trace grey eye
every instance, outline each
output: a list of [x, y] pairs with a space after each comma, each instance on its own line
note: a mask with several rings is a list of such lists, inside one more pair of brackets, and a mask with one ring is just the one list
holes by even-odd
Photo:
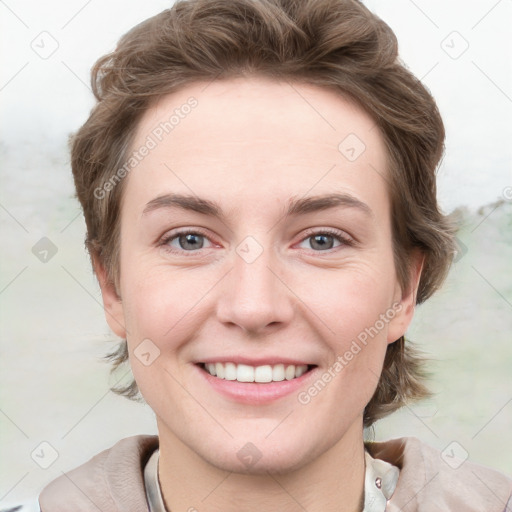
[[317, 233], [306, 237], [302, 243], [308, 243], [308, 246], [304, 247], [307, 249], [313, 249], [317, 251], [323, 251], [331, 249], [335, 247], [336, 240], [340, 246], [341, 244], [337, 236], [332, 235], [327, 233]]
[[198, 233], [189, 232], [187, 233], [181, 233], [176, 235], [170, 239], [166, 244], [170, 246], [175, 249], [181, 250], [190, 251], [196, 250], [204, 248], [205, 244], [206, 237]]

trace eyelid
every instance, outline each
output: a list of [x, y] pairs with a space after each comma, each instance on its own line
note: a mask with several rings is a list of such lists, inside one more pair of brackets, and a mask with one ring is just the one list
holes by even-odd
[[215, 243], [203, 228], [185, 227], [183, 228], [177, 228], [168, 232], [158, 239], [157, 245], [161, 248], [171, 253], [183, 255], [193, 255], [198, 253], [201, 249], [194, 251], [190, 251], [175, 249], [168, 245], [170, 241], [174, 240], [180, 236], [190, 234], [194, 234], [202, 236], [207, 239], [210, 243], [215, 244]]
[[[316, 251], [312, 249], [308, 251], [315, 253], [329, 253], [339, 247], [346, 246], [353, 246], [358, 243], [354, 238], [344, 231], [334, 228], [317, 228], [308, 228], [302, 235], [300, 240], [295, 245], [299, 244], [312, 237], [318, 235], [325, 235], [332, 236], [340, 242], [340, 246], [322, 251]], [[197, 254], [201, 249], [189, 251], [171, 248], [168, 244], [171, 241], [182, 235], [190, 234], [194, 234], [202, 236], [207, 239], [210, 243], [215, 244], [215, 243], [204, 229], [192, 227], [185, 227], [172, 230], [164, 235], [159, 240], [158, 245], [171, 253], [189, 255]]]
[[[300, 241], [297, 243], [301, 243], [305, 240], [313, 236], [322, 234], [332, 236], [338, 240], [342, 246], [354, 246], [358, 243], [353, 237], [344, 231], [336, 228], [323, 228], [311, 228], [305, 231], [301, 237]], [[322, 251], [312, 251], [318, 253], [328, 253], [337, 248], [333, 248]]]

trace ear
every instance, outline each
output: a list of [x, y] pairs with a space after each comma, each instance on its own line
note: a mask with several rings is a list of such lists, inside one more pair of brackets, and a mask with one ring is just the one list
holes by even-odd
[[123, 306], [121, 299], [118, 295], [114, 284], [108, 278], [106, 270], [103, 264], [97, 256], [93, 256], [93, 267], [100, 286], [105, 315], [108, 324], [114, 333], [121, 338], [126, 338], [126, 331]]
[[395, 292], [395, 308], [396, 313], [392, 320], [389, 322], [388, 335], [387, 339], [388, 343], [393, 343], [403, 336], [411, 323], [415, 309], [417, 293], [420, 279], [423, 268], [425, 257], [424, 253], [418, 249], [412, 251], [409, 267], [410, 277], [408, 289], [403, 290], [397, 281]]

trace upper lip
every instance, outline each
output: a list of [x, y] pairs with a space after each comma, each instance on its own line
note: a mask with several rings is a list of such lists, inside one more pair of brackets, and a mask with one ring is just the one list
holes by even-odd
[[256, 367], [260, 366], [271, 365], [271, 366], [279, 364], [300, 366], [301, 365], [315, 365], [308, 360], [285, 357], [275, 356], [267, 357], [253, 358], [237, 355], [235, 356], [219, 356], [206, 358], [196, 361], [196, 364], [203, 363], [207, 364], [218, 363], [226, 363], [230, 362], [236, 364], [243, 364]]

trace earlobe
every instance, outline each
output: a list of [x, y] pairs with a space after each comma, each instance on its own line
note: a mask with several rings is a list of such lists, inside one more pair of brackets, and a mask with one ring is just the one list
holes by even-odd
[[397, 313], [389, 324], [388, 333], [388, 343], [392, 343], [404, 335], [410, 324], [414, 314], [419, 284], [424, 264], [425, 256], [422, 251], [416, 250], [411, 254], [409, 287], [403, 291], [399, 285], [397, 291], [399, 298], [395, 304], [398, 304], [396, 308]]
[[93, 255], [93, 263], [94, 271], [97, 277], [101, 291], [104, 310], [106, 319], [109, 326], [116, 335], [122, 338], [126, 338], [126, 331], [123, 306], [122, 301], [117, 292], [114, 283], [109, 279], [105, 268], [99, 257]]

